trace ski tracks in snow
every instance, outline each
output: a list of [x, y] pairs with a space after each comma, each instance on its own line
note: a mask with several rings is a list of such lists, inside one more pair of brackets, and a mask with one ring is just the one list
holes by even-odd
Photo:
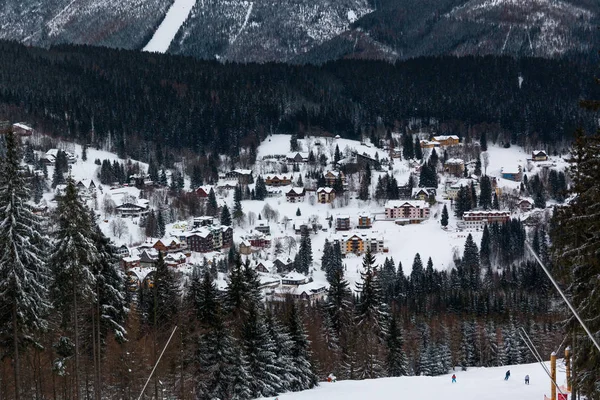
[[239, 30], [233, 39], [230, 43], [230, 44], [234, 44], [237, 39], [241, 33], [242, 33], [246, 26], [250, 17], [253, 8], [254, 2], [250, 2], [250, 4], [246, 13], [246, 15], [243, 23]]

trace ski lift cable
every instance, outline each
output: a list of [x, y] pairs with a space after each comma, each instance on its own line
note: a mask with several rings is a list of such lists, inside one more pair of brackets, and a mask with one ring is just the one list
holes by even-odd
[[532, 248], [528, 241], [524, 241], [527, 248], [532, 254], [538, 263], [544, 271], [561, 296], [581, 325], [590, 339], [594, 344], [598, 351], [600, 352], [600, 345], [594, 336], [584, 322], [574, 307], [569, 301], [542, 261]]
[[538, 360], [543, 360], [542, 356], [541, 355], [538, 351], [536, 347], [534, 346], [533, 342], [522, 326], [521, 328], [521, 330], [530, 344], [533, 351], [535, 351]]
[[172, 338], [174, 334], [178, 327], [177, 325], [176, 325], [173, 330], [159, 357], [156, 362], [149, 376], [148, 377], [146, 382], [137, 400], [141, 399], [145, 390], [157, 367], [162, 357]]
[[[538, 361], [550, 379], [552, 383], [556, 388], [560, 394], [565, 394], [561, 389], [556, 382], [552, 377], [551, 373], [548, 370], [543, 360], [539, 359]], [[525, 343], [536, 359], [537, 359], [537, 354], [539, 354], [536, 349], [535, 351], [531, 349], [530, 345], [521, 333], [522, 332], [518, 332], [521, 337]], [[534, 347], [532, 343], [531, 345], [535, 350], [535, 345]]]

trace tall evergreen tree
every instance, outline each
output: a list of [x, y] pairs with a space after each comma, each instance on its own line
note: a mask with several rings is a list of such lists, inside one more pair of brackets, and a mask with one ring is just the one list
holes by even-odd
[[485, 132], [483, 132], [480, 136], [480, 148], [481, 152], [486, 152], [488, 149], [487, 140], [487, 136]]
[[318, 384], [318, 378], [314, 371], [314, 367], [311, 360], [310, 343], [304, 325], [300, 311], [293, 300], [290, 304], [290, 308], [287, 325], [292, 343], [291, 354], [292, 364], [297, 372], [291, 386], [291, 390], [296, 391], [310, 389]]
[[480, 207], [486, 210], [492, 208], [492, 186], [490, 178], [486, 174], [480, 178], [480, 192], [479, 203]]
[[408, 134], [404, 134], [403, 139], [403, 158], [406, 160], [410, 160], [414, 158], [415, 158], [414, 145], [412, 138], [412, 136]]
[[242, 203], [241, 205], [242, 195], [242, 189], [240, 185], [237, 185], [234, 191], [234, 206], [232, 215], [233, 219], [235, 219], [238, 224], [241, 222], [244, 216], [244, 213], [242, 209]]
[[212, 187], [209, 192], [208, 197], [206, 208], [206, 214], [210, 216], [217, 216], [218, 210], [218, 206], [215, 193]]
[[166, 225], [164, 217], [162, 210], [159, 210], [158, 213], [156, 221], [157, 221], [157, 235], [159, 238], [163, 238], [166, 233]]
[[228, 208], [227, 205], [224, 205], [221, 211], [221, 220], [220, 218], [221, 225], [227, 226], [231, 226], [232, 222], [231, 216]]
[[28, 204], [29, 196], [29, 188], [19, 164], [20, 158], [17, 140], [13, 132], [9, 131], [5, 136], [6, 153], [0, 166], [0, 246], [3, 250], [0, 256], [0, 336], [3, 340], [12, 344], [11, 356], [13, 360], [15, 387], [15, 396], [17, 400], [21, 398], [21, 364], [20, 351], [27, 341], [36, 341], [36, 333], [47, 328], [46, 316], [50, 305], [48, 301], [47, 284], [49, 276], [46, 260], [46, 255], [49, 248], [49, 240], [41, 234], [41, 219], [34, 214]]
[[55, 309], [61, 314], [62, 328], [73, 336], [75, 361], [73, 371], [75, 378], [75, 396], [79, 399], [80, 385], [80, 321], [82, 314], [91, 308], [91, 304], [96, 301], [96, 276], [94, 272], [94, 265], [98, 262], [99, 256], [94, 239], [90, 218], [90, 214], [79, 198], [73, 180], [69, 178], [64, 196], [60, 197], [58, 202], [55, 241], [50, 257], [49, 263], [52, 273], [52, 278], [50, 289]]
[[[570, 171], [573, 182], [572, 192], [576, 195], [567, 206], [559, 207], [556, 211], [552, 233], [553, 250], [558, 275], [567, 283], [573, 304], [592, 332], [600, 332], [600, 321], [597, 317], [600, 306], [600, 294], [598, 290], [598, 278], [600, 274], [600, 258], [597, 253], [600, 246], [600, 176], [600, 129], [596, 134], [586, 136], [579, 132], [573, 146]], [[577, 373], [575, 377], [574, 385], [580, 393], [591, 398], [596, 398], [600, 385], [600, 353], [587, 338], [582, 335], [580, 327], [573, 322], [567, 326], [572, 335], [578, 337], [576, 344], [578, 348], [574, 356], [574, 362]]]
[[339, 148], [337, 144], [336, 145], [334, 155], [334, 164], [336, 164], [341, 160], [341, 156]]
[[440, 223], [441, 223], [442, 227], [446, 228], [448, 224], [449, 217], [447, 207], [445, 203], [442, 211]]
[[396, 316], [392, 314], [390, 321], [388, 334], [386, 339], [387, 351], [386, 367], [388, 376], [393, 377], [405, 376], [408, 375], [408, 364], [403, 347], [403, 336], [402, 329], [397, 320]]
[[414, 157], [419, 160], [422, 160], [423, 158], [423, 153], [420, 145], [420, 141], [418, 137], [419, 136], [415, 137], [414, 146]]
[[152, 287], [145, 289], [143, 295], [140, 300], [142, 304], [147, 323], [152, 326], [155, 331], [170, 327], [175, 322], [178, 309], [180, 292], [177, 281], [173, 273], [165, 263], [162, 252], [159, 252], [158, 259], [156, 264]]
[[263, 200], [266, 198], [267, 194], [267, 190], [264, 179], [263, 179], [261, 175], [260, 174], [257, 178], [255, 186], [255, 196], [256, 200]]

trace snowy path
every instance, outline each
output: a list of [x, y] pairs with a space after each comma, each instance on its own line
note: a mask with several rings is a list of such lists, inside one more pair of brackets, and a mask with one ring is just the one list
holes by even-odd
[[[69, 4], [60, 11], [49, 21], [44, 24], [47, 26], [49, 26], [78, 0], [72, 0]], [[42, 31], [42, 29], [38, 29], [37, 31], [28, 36], [24, 39], [23, 38], [23, 42], [26, 42], [36, 35]]]
[[243, 23], [238, 32], [231, 42], [231, 44], [235, 43], [235, 42], [240, 34], [242, 33], [246, 26], [252, 11], [254, 3], [252, 2], [250, 2], [250, 4], [246, 14], [245, 19]]
[[196, 0], [175, 0], [173, 4], [167, 13], [164, 19], [154, 34], [152, 38], [143, 49], [143, 51], [165, 53], [182, 25], [187, 19], [193, 7], [196, 3]]

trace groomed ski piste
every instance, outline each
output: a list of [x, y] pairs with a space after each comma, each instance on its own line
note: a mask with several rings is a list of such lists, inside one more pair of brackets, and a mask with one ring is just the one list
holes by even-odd
[[163, 21], [159, 26], [152, 38], [143, 49], [143, 51], [152, 52], [165, 53], [182, 25], [187, 19], [197, 0], [175, 0], [173, 4], [167, 13]]
[[[434, 377], [416, 376], [376, 379], [356, 381], [321, 382], [317, 388], [300, 392], [282, 394], [277, 396], [277, 400], [401, 400], [405, 399], [428, 400], [544, 400], [544, 395], [550, 396], [550, 380], [539, 363], [488, 368], [470, 368], [466, 371], [462, 371], [458, 368], [448, 374]], [[557, 360], [557, 385], [566, 385], [564, 367], [561, 360]], [[511, 373], [509, 380], [504, 380], [505, 374], [508, 369]], [[451, 383], [452, 373], [456, 374], [457, 383]], [[530, 384], [526, 385], [524, 379], [527, 374], [530, 378]], [[274, 396], [260, 400], [275, 400]], [[550, 363], [546, 363], [548, 370]]]

